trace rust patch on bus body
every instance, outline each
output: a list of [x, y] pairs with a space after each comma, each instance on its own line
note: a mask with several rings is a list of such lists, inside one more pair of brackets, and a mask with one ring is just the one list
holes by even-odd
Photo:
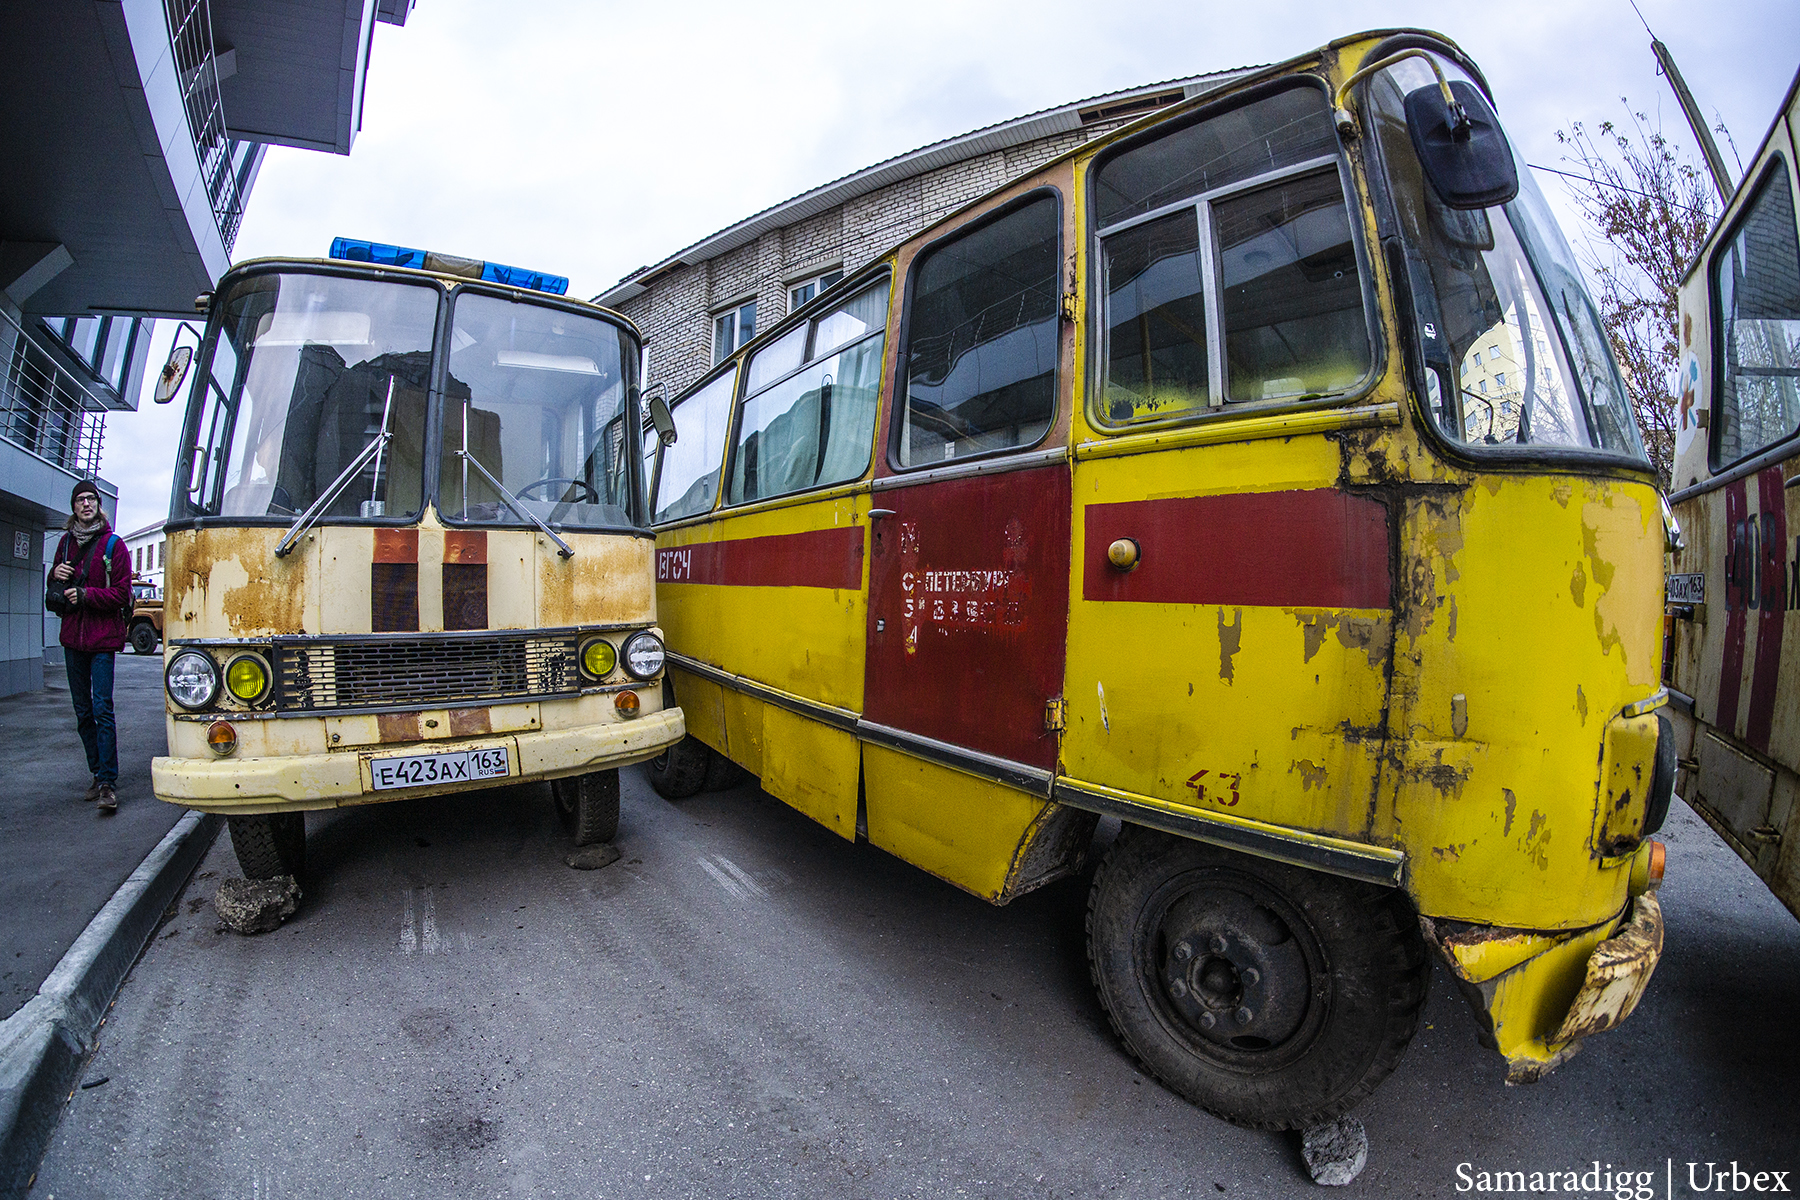
[[1228, 625], [1225, 620], [1224, 611], [1222, 607], [1217, 610], [1217, 619], [1220, 648], [1220, 660], [1219, 677], [1229, 684], [1233, 683], [1234, 671], [1234, 659], [1241, 647], [1242, 623], [1242, 608], [1233, 609], [1233, 622]]
[[[170, 595], [164, 609], [182, 623], [199, 622], [211, 637], [224, 628], [237, 635], [302, 633], [310, 558], [306, 547], [299, 547], [285, 559], [277, 559], [272, 552], [285, 531], [272, 529], [226, 528], [199, 531], [189, 538], [171, 538], [171, 561], [165, 573]], [[179, 637], [186, 633], [179, 628], [173, 631]]]
[[382, 713], [376, 715], [380, 742], [385, 743], [398, 743], [422, 741], [423, 734], [419, 714], [414, 712]]
[[654, 583], [652, 577], [654, 543], [644, 538], [580, 539], [575, 557], [564, 560], [553, 548], [540, 547], [538, 570], [539, 616], [543, 627], [559, 627], [588, 624], [645, 621], [654, 613]]
[[493, 732], [488, 708], [449, 709], [449, 726], [451, 735], [456, 737], [484, 735]]

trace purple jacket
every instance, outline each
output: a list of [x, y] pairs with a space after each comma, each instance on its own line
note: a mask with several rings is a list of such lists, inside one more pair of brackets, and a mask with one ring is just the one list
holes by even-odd
[[[56, 550], [53, 565], [73, 560], [77, 566], [77, 574], [60, 586], [81, 588], [77, 609], [62, 618], [60, 641], [63, 646], [83, 652], [120, 651], [125, 644], [131, 596], [132, 561], [130, 552], [122, 539], [114, 543], [110, 558], [102, 552], [112, 532], [109, 526], [97, 533], [98, 547], [92, 542], [77, 553], [73, 533], [65, 533]], [[48, 586], [57, 586], [55, 580], [48, 580]]]

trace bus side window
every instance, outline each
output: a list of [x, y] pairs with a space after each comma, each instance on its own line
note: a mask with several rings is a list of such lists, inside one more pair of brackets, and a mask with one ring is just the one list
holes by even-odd
[[231, 406], [228, 397], [237, 373], [238, 358], [234, 346], [222, 331], [217, 340], [214, 357], [204, 381], [205, 396], [195, 428], [195, 442], [191, 449], [187, 495], [191, 513], [213, 514], [218, 510], [220, 489], [230, 427]]
[[1795, 432], [1800, 423], [1800, 251], [1786, 164], [1777, 157], [1730, 240], [1711, 266], [1711, 288], [1722, 325], [1719, 347], [1720, 373], [1714, 421], [1719, 433], [1715, 465], [1731, 463]]
[[[853, 480], [868, 469], [887, 318], [888, 283], [885, 279], [803, 326], [806, 346], [802, 356], [794, 353], [798, 340], [792, 331], [770, 343], [751, 359], [749, 370], [751, 380], [774, 379], [744, 399], [727, 498], [730, 503], [743, 503]], [[773, 369], [761, 361], [766, 354], [780, 360]]]
[[655, 522], [666, 521], [710, 511], [716, 498], [737, 369], [735, 365], [696, 391], [678, 400], [671, 410], [677, 432], [677, 441], [664, 449], [661, 473], [653, 506]]
[[1060, 334], [1057, 273], [1060, 225], [1058, 199], [1045, 195], [924, 252], [913, 272], [909, 304], [906, 387], [898, 435], [898, 465], [913, 467], [1035, 444], [1048, 431], [1054, 414]]

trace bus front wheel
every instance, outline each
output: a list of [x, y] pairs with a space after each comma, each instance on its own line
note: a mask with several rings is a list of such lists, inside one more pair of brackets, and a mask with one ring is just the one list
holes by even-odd
[[1394, 1069], [1416, 1029], [1431, 966], [1410, 908], [1403, 894], [1127, 825], [1096, 873], [1086, 914], [1090, 967], [1100, 998], [1123, 1045], [1161, 1082], [1207, 1111], [1241, 1126], [1262, 1129], [1306, 1128], [1344, 1114]]
[[712, 753], [707, 745], [690, 734], [645, 764], [647, 775], [654, 790], [665, 799], [673, 800], [689, 798], [699, 792], [706, 784]]
[[572, 832], [575, 846], [580, 847], [612, 841], [618, 832], [620, 809], [620, 781], [617, 768], [553, 781], [552, 788], [559, 816], [567, 829]]
[[304, 869], [304, 814], [297, 812], [271, 814], [235, 815], [226, 817], [233, 849], [246, 879], [265, 880], [289, 875], [299, 879]]

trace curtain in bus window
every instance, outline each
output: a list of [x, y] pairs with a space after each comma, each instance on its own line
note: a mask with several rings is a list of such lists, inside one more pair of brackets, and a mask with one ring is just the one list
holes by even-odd
[[1371, 352], [1350, 225], [1336, 171], [1284, 182], [1250, 194], [1217, 202], [1213, 208], [1219, 246], [1229, 399], [1238, 402], [1341, 391], [1353, 386], [1370, 368]]
[[1045, 196], [926, 253], [915, 271], [910, 301], [907, 378], [899, 451], [902, 466], [916, 466], [1033, 444], [1049, 429], [1055, 406], [1055, 379], [1060, 339], [1058, 270], [1058, 201]]
[[1337, 153], [1338, 144], [1323, 91], [1311, 85], [1294, 87], [1170, 132], [1112, 158], [1097, 172], [1095, 188], [1095, 220], [1100, 229], [1154, 211], [1171, 203], [1279, 169]]
[[1722, 368], [1720, 381], [1718, 462], [1732, 462], [1793, 433], [1800, 424], [1800, 242], [1796, 237], [1795, 214], [1785, 165], [1778, 158], [1725, 251], [1715, 260], [1713, 285], [1722, 322]]
[[735, 367], [679, 401], [671, 411], [678, 435], [675, 444], [664, 448], [654, 520], [665, 521], [710, 511], [716, 498], [736, 372]]
[[733, 464], [729, 499], [736, 504], [856, 479], [868, 466], [884, 338], [876, 336], [812, 365], [745, 402]]
[[1108, 352], [1105, 402], [1108, 418], [1117, 422], [1156, 420], [1204, 411], [1210, 400], [1204, 290], [1197, 215], [1191, 207], [1111, 236], [1104, 243], [1107, 298]]

